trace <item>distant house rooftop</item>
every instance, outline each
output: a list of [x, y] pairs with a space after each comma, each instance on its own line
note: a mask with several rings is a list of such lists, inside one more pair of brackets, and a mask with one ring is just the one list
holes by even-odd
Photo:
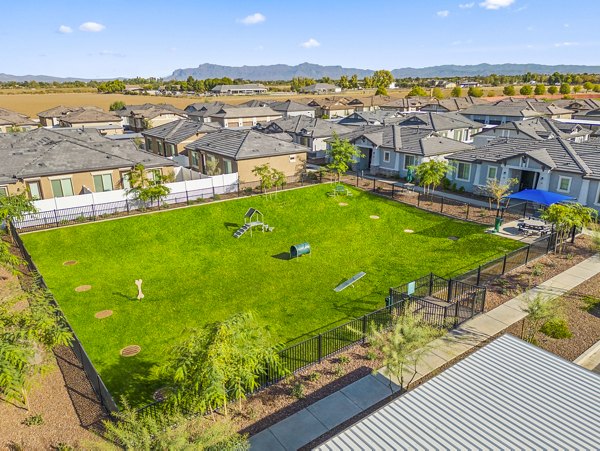
[[205, 123], [185, 119], [173, 121], [141, 132], [143, 136], [148, 137], [161, 138], [171, 144], [178, 144], [197, 134], [213, 132], [221, 128], [218, 124], [212, 123]]

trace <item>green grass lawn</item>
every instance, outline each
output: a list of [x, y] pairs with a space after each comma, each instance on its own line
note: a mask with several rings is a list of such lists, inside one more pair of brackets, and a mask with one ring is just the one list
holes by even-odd
[[[164, 360], [170, 347], [191, 328], [199, 328], [210, 322], [223, 319], [238, 311], [252, 310], [279, 343], [297, 341], [383, 306], [389, 288], [432, 272], [442, 276], [461, 273], [518, 247], [520, 243], [484, 233], [485, 227], [433, 214], [359, 191], [351, 197], [327, 197], [330, 186], [321, 185], [277, 194], [269, 198], [255, 197], [23, 235], [25, 244], [113, 396], [127, 395], [134, 404], [146, 402], [161, 383], [152, 372], [152, 367]], [[264, 212], [265, 222], [276, 229], [269, 233], [256, 232], [234, 239], [232, 235], [250, 206]], [[286, 260], [291, 245], [309, 241], [314, 253], [291, 261]], [[336, 294], [332, 288], [361, 271], [368, 273], [354, 286]], [[143, 351], [135, 357], [121, 358], [118, 351], [129, 344], [141, 345]], [[142, 278], [145, 300], [137, 301], [134, 279]], [[111, 317], [99, 321], [93, 314], [106, 308], [115, 311]], [[89, 292], [76, 293], [74, 288], [86, 284], [93, 286]], [[66, 260], [78, 260], [75, 266], [63, 266]], [[450, 241], [449, 236], [459, 237], [458, 241]]]

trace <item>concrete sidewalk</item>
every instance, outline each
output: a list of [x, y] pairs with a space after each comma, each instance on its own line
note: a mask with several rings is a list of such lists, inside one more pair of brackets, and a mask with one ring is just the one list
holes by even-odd
[[[406, 371], [405, 381], [410, 380], [414, 374], [413, 383], [465, 353], [480, 345], [485, 341], [527, 316], [522, 309], [526, 304], [527, 300], [540, 294], [547, 299], [559, 297], [595, 275], [600, 274], [600, 254], [596, 254], [575, 266], [499, 306], [466, 322], [460, 327], [449, 332], [443, 337], [434, 341], [431, 350], [423, 357], [417, 367], [416, 372]], [[399, 390], [399, 381], [388, 376], [382, 368], [376, 375], [369, 375], [353, 383], [255, 435], [250, 438], [251, 449], [259, 451], [265, 450], [284, 451], [296, 450], [363, 411], [371, 407], [392, 394], [389, 384], [391, 378], [394, 391]], [[600, 358], [600, 346], [597, 353]]]

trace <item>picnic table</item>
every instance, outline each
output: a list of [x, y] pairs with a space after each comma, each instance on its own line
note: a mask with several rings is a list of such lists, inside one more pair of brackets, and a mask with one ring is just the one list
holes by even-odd
[[533, 219], [524, 219], [520, 220], [517, 226], [521, 232], [527, 235], [537, 233], [544, 235], [550, 231], [551, 227], [545, 221], [537, 219]]

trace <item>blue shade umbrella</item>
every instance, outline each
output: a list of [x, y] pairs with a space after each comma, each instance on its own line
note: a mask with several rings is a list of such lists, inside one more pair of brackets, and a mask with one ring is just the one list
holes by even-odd
[[522, 191], [505, 196], [505, 198], [522, 200], [536, 203], [548, 206], [556, 203], [570, 201], [576, 200], [573, 197], [547, 191], [532, 189], [527, 189]]

